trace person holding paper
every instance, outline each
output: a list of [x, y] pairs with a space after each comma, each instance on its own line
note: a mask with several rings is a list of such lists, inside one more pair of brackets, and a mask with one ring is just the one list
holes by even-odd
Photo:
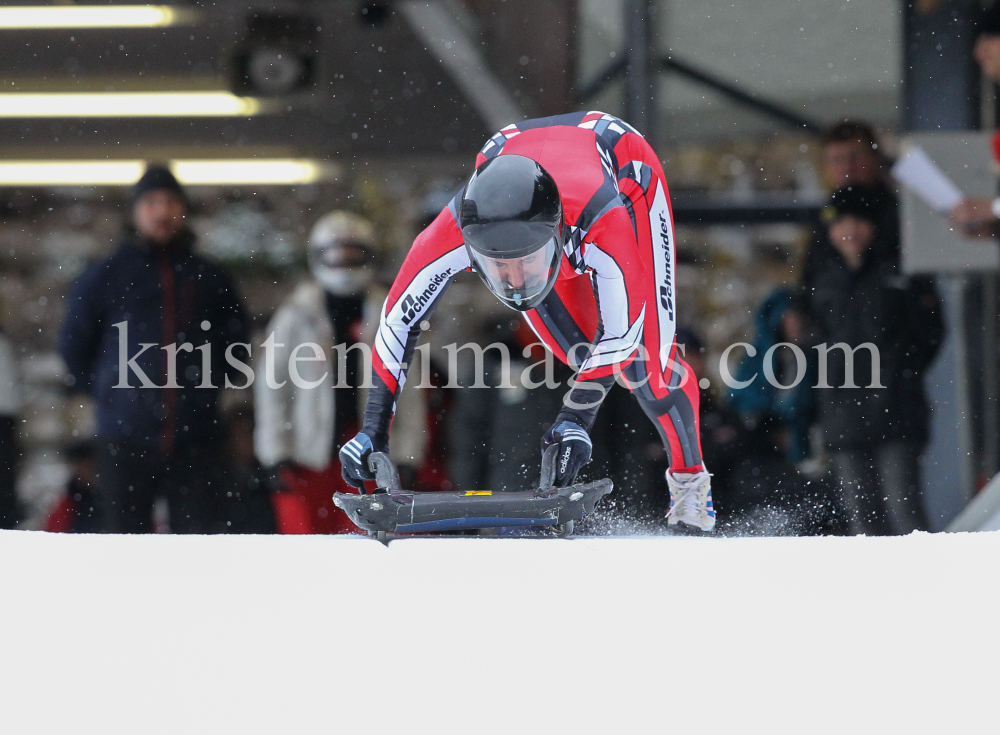
[[[1000, 197], [994, 198], [966, 198], [951, 209], [951, 220], [968, 235], [975, 237], [994, 238], [1000, 234]], [[977, 31], [978, 35], [974, 46], [973, 55], [980, 67], [982, 74], [996, 83], [1000, 84], [1000, 5], [995, 5], [981, 15]], [[1000, 131], [993, 138], [993, 156], [1000, 162]]]

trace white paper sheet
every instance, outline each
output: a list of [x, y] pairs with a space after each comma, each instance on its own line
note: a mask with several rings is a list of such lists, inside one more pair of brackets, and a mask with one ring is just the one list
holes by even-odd
[[933, 209], [942, 213], [948, 213], [965, 198], [963, 194], [953, 182], [934, 162], [922, 147], [914, 144], [909, 146], [905, 154], [892, 168], [892, 175], [898, 182], [912, 192]]

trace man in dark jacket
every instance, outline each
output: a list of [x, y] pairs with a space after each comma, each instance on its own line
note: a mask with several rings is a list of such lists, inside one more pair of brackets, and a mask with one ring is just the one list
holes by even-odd
[[[820, 422], [853, 534], [908, 533], [926, 526], [919, 495], [918, 458], [928, 438], [929, 409], [923, 390], [924, 372], [944, 338], [937, 293], [931, 279], [904, 276], [899, 270], [896, 249], [878, 223], [880, 191], [857, 185], [835, 191], [828, 213], [828, 242], [837, 255], [815, 277], [807, 294], [820, 337], [830, 350], [824, 359], [821, 351], [817, 396]], [[853, 350], [853, 382], [852, 386], [847, 351], [831, 347], [843, 342]], [[828, 369], [826, 387], [822, 387], [824, 360]]]
[[169, 170], [151, 165], [134, 187], [132, 229], [114, 254], [89, 268], [75, 284], [67, 299], [67, 313], [58, 344], [75, 388], [89, 394], [96, 400], [98, 440], [98, 492], [108, 532], [140, 533], [152, 530], [152, 507], [157, 496], [167, 497], [171, 531], [194, 533], [210, 531], [218, 506], [213, 495], [219, 483], [211, 478], [220, 452], [219, 389], [230, 381], [225, 369], [237, 360], [246, 361], [245, 347], [231, 347], [248, 341], [248, 320], [233, 281], [220, 267], [193, 253], [194, 236], [185, 225], [189, 201]]
[[[878, 256], [897, 257], [899, 249], [899, 220], [898, 205], [888, 172], [889, 166], [879, 147], [873, 129], [865, 123], [857, 120], [844, 120], [825, 131], [822, 138], [823, 166], [824, 177], [832, 191], [860, 185], [867, 193], [869, 217], [873, 218], [881, 234], [875, 247], [887, 249]], [[837, 260], [838, 254], [830, 243], [824, 226], [818, 226], [807, 250], [802, 279], [806, 287], [811, 287], [815, 278], [824, 271], [829, 263]]]

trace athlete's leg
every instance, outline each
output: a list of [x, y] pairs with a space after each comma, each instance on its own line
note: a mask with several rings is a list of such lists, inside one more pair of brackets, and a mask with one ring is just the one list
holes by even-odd
[[[694, 473], [704, 469], [700, 444], [699, 425], [699, 396], [697, 379], [693, 371], [682, 359], [672, 360], [673, 369], [667, 376], [657, 371], [651, 375], [645, 370], [656, 357], [645, 360], [637, 359], [630, 364], [623, 374], [624, 381], [639, 401], [641, 407], [657, 429], [669, 458], [669, 463], [671, 471]], [[659, 384], [663, 390], [654, 390]]]
[[624, 377], [646, 413], [655, 424], [668, 454], [670, 467], [666, 475], [671, 497], [669, 524], [682, 523], [707, 532], [715, 527], [715, 514], [711, 497], [710, 477], [703, 464], [700, 443], [698, 379], [677, 352], [675, 343], [676, 319], [675, 272], [676, 262], [672, 216], [666, 184], [658, 159], [642, 138], [636, 135], [626, 135], [616, 148], [621, 170], [619, 181], [634, 225], [638, 247], [647, 275], [643, 297], [646, 305], [641, 354], [626, 369]]
[[[625, 372], [626, 379], [646, 413], [657, 427], [669, 456], [671, 470], [678, 472], [696, 472], [704, 469], [701, 456], [699, 430], [699, 398], [697, 377], [677, 352], [674, 340], [676, 325], [675, 273], [676, 263], [672, 219], [667, 188], [659, 162], [650, 147], [638, 135], [628, 135], [617, 148], [622, 169], [619, 184], [634, 224], [639, 249], [648, 277], [644, 299], [647, 304], [642, 343], [643, 351]], [[628, 161], [620, 160], [623, 155], [629, 157]]]

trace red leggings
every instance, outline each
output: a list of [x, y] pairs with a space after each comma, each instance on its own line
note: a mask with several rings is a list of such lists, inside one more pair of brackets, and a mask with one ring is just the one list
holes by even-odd
[[621, 171], [619, 186], [632, 216], [643, 264], [650, 276], [647, 280], [649, 291], [645, 296], [647, 306], [641, 352], [623, 372], [624, 381], [638, 399], [644, 412], [655, 424], [669, 456], [671, 469], [675, 471], [697, 471], [703, 469], [699, 428], [699, 387], [697, 378], [678, 353], [674, 340], [676, 325], [676, 304], [675, 289], [676, 251], [668, 190], [659, 160], [644, 139], [637, 135], [624, 135], [615, 150]]

